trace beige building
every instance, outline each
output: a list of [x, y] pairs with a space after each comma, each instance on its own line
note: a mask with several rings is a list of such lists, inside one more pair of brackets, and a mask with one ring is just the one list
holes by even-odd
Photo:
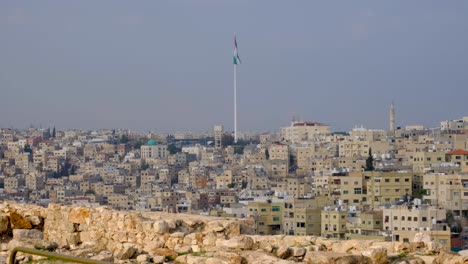
[[233, 175], [231, 170], [225, 170], [223, 174], [216, 177], [216, 187], [217, 189], [224, 188], [229, 188], [233, 182]]
[[283, 235], [290, 235], [305, 236], [310, 235], [319, 236], [321, 231], [321, 209], [325, 204], [325, 200], [318, 198], [289, 198], [284, 200], [283, 215]]
[[440, 163], [444, 162], [445, 158], [445, 153], [443, 152], [417, 152], [413, 154], [413, 172], [416, 173], [424, 173], [431, 169], [431, 165], [435, 163]]
[[357, 140], [355, 141], [343, 141], [339, 143], [339, 156], [342, 157], [357, 157], [366, 158], [369, 154], [369, 150], [370, 146], [369, 141], [364, 141]]
[[330, 134], [330, 126], [316, 122], [299, 122], [295, 121], [288, 127], [281, 128], [281, 136], [284, 140], [294, 144], [306, 141], [317, 141], [326, 136]]
[[146, 159], [150, 158], [163, 159], [167, 158], [167, 145], [162, 145], [158, 144], [153, 140], [149, 140], [147, 145], [141, 146], [141, 158]]
[[412, 195], [412, 173], [407, 171], [391, 171], [387, 172], [381, 171], [370, 171], [365, 173], [365, 178], [367, 194], [367, 204], [371, 205], [373, 209], [380, 205], [391, 204], [400, 200], [403, 196], [408, 195]]
[[468, 152], [467, 150], [463, 150], [459, 149], [447, 153], [446, 156], [446, 161], [451, 162], [460, 166], [461, 173], [462, 172], [468, 172]]
[[440, 173], [435, 173], [431, 174], [425, 174], [423, 177], [423, 187], [427, 194], [423, 196], [423, 199], [427, 200], [430, 204], [450, 210], [457, 216], [461, 216], [468, 217], [468, 173], [462, 173], [448, 174]]
[[432, 239], [442, 245], [446, 249], [450, 250], [450, 229], [446, 223], [446, 210], [439, 208], [426, 205], [400, 205], [384, 209], [383, 212], [384, 229], [390, 236], [393, 235], [395, 241], [409, 242], [413, 241], [414, 237], [417, 233], [424, 233], [430, 235]]
[[343, 210], [339, 207], [335, 208], [325, 207], [325, 209], [321, 211], [321, 234], [323, 237], [339, 239], [345, 239], [347, 218], [347, 211]]
[[248, 212], [249, 216], [254, 218], [256, 223], [256, 233], [260, 235], [276, 235], [282, 233], [281, 229], [282, 225], [282, 212], [283, 202], [273, 202], [270, 200], [265, 201], [254, 201], [248, 203]]
[[357, 212], [356, 216], [348, 219], [346, 239], [363, 239], [368, 240], [373, 239], [380, 240], [384, 240], [384, 237], [382, 236], [383, 222], [383, 211], [372, 211], [368, 212]]
[[223, 130], [223, 126], [221, 125], [218, 125], [214, 126], [214, 144], [215, 148], [219, 149], [222, 148], [222, 142]]

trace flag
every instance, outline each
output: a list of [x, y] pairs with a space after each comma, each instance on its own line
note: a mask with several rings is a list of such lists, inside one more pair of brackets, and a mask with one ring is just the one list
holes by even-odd
[[240, 64], [241, 62], [240, 58], [238, 54], [237, 47], [236, 35], [234, 35], [234, 49], [233, 64], [236, 65]]

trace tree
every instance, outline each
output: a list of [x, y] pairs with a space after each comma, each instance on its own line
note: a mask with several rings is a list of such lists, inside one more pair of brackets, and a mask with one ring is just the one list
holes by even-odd
[[23, 152], [27, 152], [31, 154], [32, 154], [33, 151], [30, 145], [28, 144], [24, 146], [23, 151]]
[[374, 166], [373, 162], [374, 164], [374, 158], [373, 160], [372, 151], [370, 147], [369, 150], [369, 154], [367, 160], [366, 158], [366, 162], [365, 171], [373, 171], [375, 170]]
[[56, 129], [54, 125], [52, 132], [52, 137], [55, 138], [56, 138]]
[[230, 134], [223, 134], [221, 139], [221, 143], [223, 147], [229, 146], [234, 144], [234, 137]]
[[141, 147], [144, 143], [142, 141], [138, 141], [136, 142], [135, 142], [133, 146], [135, 150], [136, 149], [140, 149]]
[[124, 134], [124, 136], [123, 134], [120, 138], [120, 142], [121, 144], [125, 144], [129, 142], [129, 140], [128, 136]]
[[269, 160], [269, 156], [270, 158], [268, 147], [265, 151], [265, 154], [266, 160]]
[[175, 154], [179, 152], [181, 152], [182, 149], [177, 147], [175, 144], [169, 144], [168, 146], [168, 150], [171, 155]]

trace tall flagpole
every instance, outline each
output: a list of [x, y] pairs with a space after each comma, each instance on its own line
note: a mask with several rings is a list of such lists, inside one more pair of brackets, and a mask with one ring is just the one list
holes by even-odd
[[234, 143], [237, 143], [237, 138], [238, 140], [237, 133], [237, 64], [234, 64]]

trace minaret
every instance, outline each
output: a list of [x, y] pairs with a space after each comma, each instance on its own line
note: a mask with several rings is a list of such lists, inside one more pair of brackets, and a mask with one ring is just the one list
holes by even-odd
[[392, 101], [390, 109], [390, 131], [391, 135], [394, 135], [395, 131], [395, 113], [394, 104]]

